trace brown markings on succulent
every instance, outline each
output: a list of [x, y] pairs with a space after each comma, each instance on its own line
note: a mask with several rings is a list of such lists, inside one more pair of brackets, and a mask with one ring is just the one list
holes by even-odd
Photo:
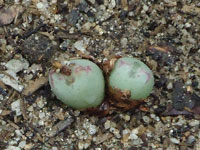
[[145, 82], [146, 85], [150, 80], [151, 78], [151, 73], [147, 72], [143, 69], [141, 69], [141, 73], [146, 75], [147, 77], [146, 81]]
[[107, 75], [111, 72], [115, 65], [115, 62], [119, 59], [117, 58], [112, 58], [112, 59], [104, 61], [103, 64], [103, 69], [104, 71]]
[[60, 74], [61, 73], [67, 76], [70, 76], [72, 72], [70, 68], [71, 67], [66, 66], [62, 66], [60, 70]]
[[130, 98], [131, 96], [131, 92], [129, 90], [123, 91], [119, 90], [121, 89], [113, 88], [109, 86], [108, 89], [109, 91], [110, 103], [115, 106], [119, 108], [121, 108], [125, 110], [129, 110], [130, 109], [135, 108], [140, 104], [144, 102], [143, 100], [134, 100]]
[[123, 65], [130, 66], [131, 66], [131, 64], [122, 60], [120, 60], [118, 67], [125, 66]]
[[89, 66], [84, 66], [86, 67], [82, 66], [79, 66], [75, 67], [75, 73], [77, 73], [77, 74], [83, 71], [85, 71], [87, 74], [92, 71], [91, 67]]

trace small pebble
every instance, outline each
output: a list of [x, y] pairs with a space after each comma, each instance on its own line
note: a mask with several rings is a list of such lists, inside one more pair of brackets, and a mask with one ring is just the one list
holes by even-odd
[[110, 0], [109, 9], [111, 9], [115, 8], [116, 4], [115, 0]]
[[122, 38], [120, 42], [120, 44], [123, 46], [121, 47], [126, 47], [128, 43], [128, 42], [127, 38]]
[[40, 112], [39, 115], [40, 120], [41, 119], [45, 117], [45, 113], [44, 112]]
[[4, 150], [21, 150], [21, 148], [14, 146], [8, 146], [7, 149]]
[[192, 135], [190, 135], [187, 140], [186, 142], [190, 145], [191, 144], [193, 144], [196, 140], [196, 138]]
[[167, 89], [172, 89], [173, 87], [173, 85], [171, 81], [167, 86]]
[[31, 112], [34, 110], [32, 105], [28, 107], [27, 110]]
[[130, 121], [130, 116], [129, 115], [125, 115], [124, 118], [125, 121]]
[[86, 51], [86, 47], [87, 47], [84, 42], [83, 40], [78, 40], [80, 41], [76, 41], [74, 44], [74, 47], [78, 50], [82, 51], [80, 52], [85, 52]]
[[17, 72], [24, 70], [22, 69], [27, 69], [29, 66], [29, 64], [27, 60], [22, 58], [20, 59], [13, 59], [7, 62], [6, 65], [5, 65], [8, 70], [11, 70], [15, 72], [15, 73], [19, 73]]
[[52, 147], [52, 149], [50, 150], [58, 150], [58, 148], [56, 147]]
[[144, 116], [142, 117], [144, 122], [148, 124], [149, 124], [150, 120], [151, 119], [147, 116]]
[[80, 111], [79, 110], [75, 110], [74, 112], [74, 116], [78, 117], [80, 115]]
[[89, 126], [89, 130], [88, 131], [90, 135], [94, 135], [98, 130], [96, 126], [95, 125], [91, 125], [91, 123]]
[[38, 9], [42, 9], [44, 6], [42, 2], [37, 3], [36, 5]]
[[107, 120], [104, 125], [105, 129], [109, 129], [110, 127], [110, 120]]
[[87, 22], [82, 26], [83, 30], [87, 30], [86, 31], [90, 30], [90, 28], [95, 26], [95, 24], [93, 23]]
[[71, 40], [65, 40], [59, 45], [60, 49], [63, 49], [61, 50], [66, 51], [68, 48], [70, 41]]
[[190, 23], [186, 23], [185, 26], [186, 28], [190, 28], [191, 26], [191, 24]]
[[39, 108], [43, 108], [45, 104], [44, 103], [42, 99], [41, 99], [37, 101], [37, 105]]
[[135, 140], [138, 139], [137, 133], [138, 135], [138, 129], [136, 128], [137, 129], [133, 129], [130, 134], [129, 139]]
[[191, 120], [189, 123], [190, 126], [194, 127], [195, 126], [199, 126], [200, 123], [199, 120]]
[[134, 140], [132, 140], [132, 144], [136, 146], [140, 145], [144, 142], [139, 138], [138, 138]]
[[83, 148], [84, 150], [84, 145], [83, 141], [79, 141], [78, 145], [78, 149], [82, 150]]
[[21, 92], [23, 90], [24, 86], [19, 84], [18, 77], [17, 77], [15, 72], [11, 70], [7, 70], [5, 71], [8, 75], [9, 73], [9, 76], [4, 74], [0, 74], [0, 81], [1, 81], [5, 84], [10, 86], [19, 92]]
[[112, 132], [115, 136], [117, 138], [121, 138], [121, 136], [119, 130], [112, 127], [110, 128], [110, 132]]
[[170, 138], [170, 141], [175, 144], [179, 144], [180, 142], [180, 140], [176, 138]]
[[149, 7], [147, 5], [143, 5], [143, 9], [145, 12], [148, 11]]
[[23, 113], [21, 113], [20, 104], [20, 100], [18, 100], [14, 101], [11, 105], [11, 110], [16, 112], [16, 115], [19, 116]]
[[95, 4], [95, 0], [87, 0], [94, 5]]
[[21, 141], [18, 145], [18, 147], [23, 148], [26, 146], [26, 141]]
[[129, 133], [130, 131], [128, 129], [124, 129], [122, 132], [123, 135], [125, 135]]
[[4, 99], [3, 95], [0, 95], [0, 101], [4, 100]]
[[20, 130], [15, 130], [16, 135], [18, 136], [22, 136], [22, 134]]

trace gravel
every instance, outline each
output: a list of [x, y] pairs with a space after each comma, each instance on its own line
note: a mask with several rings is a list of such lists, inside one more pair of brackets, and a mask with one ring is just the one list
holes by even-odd
[[[171, 150], [179, 149], [198, 150], [200, 146], [199, 114], [200, 88], [200, 34], [200, 3], [196, 1], [184, 0], [180, 1], [168, 0], [159, 1], [135, 0], [81, 0], [71, 1], [67, 0], [61, 1], [56, 0], [50, 1], [0, 1], [0, 9], [9, 7], [6, 18], [0, 12], [0, 149], [11, 150], [18, 150], [41, 149], [46, 150], [85, 149], [98, 150], [109, 149], [113, 150], [118, 149]], [[124, 110], [111, 106], [108, 115], [102, 117], [88, 114], [87, 111], [75, 110], [58, 101], [51, 91], [48, 82], [36, 83], [41, 77], [46, 78], [50, 69], [55, 65], [55, 60], [65, 62], [69, 58], [83, 57], [89, 59], [94, 58], [98, 65], [112, 56], [119, 54], [123, 56], [133, 56], [147, 64], [153, 71], [155, 79], [155, 86], [151, 95], [146, 99], [145, 103], [134, 109]], [[30, 87], [35, 90], [30, 90], [27, 94], [23, 94], [23, 90]], [[35, 88], [28, 83], [34, 83]]]

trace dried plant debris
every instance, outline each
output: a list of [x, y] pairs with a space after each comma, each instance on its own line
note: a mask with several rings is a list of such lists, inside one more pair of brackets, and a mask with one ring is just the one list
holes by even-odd
[[6, 70], [8, 71], [0, 72], [0, 80], [5, 84], [10, 86], [16, 90], [20, 92], [23, 90], [24, 86], [20, 84], [19, 80], [18, 82], [18, 78], [15, 73], [15, 72], [10, 71], [12, 70]]
[[185, 90], [184, 85], [182, 82], [177, 82], [179, 81], [175, 82], [174, 89], [172, 95], [172, 106], [168, 108], [167, 112], [163, 113], [163, 115], [191, 115], [192, 113], [196, 114], [200, 114], [200, 97], [194, 93], [189, 93]]
[[200, 115], [200, 96], [196, 95], [197, 94], [193, 94], [191, 95], [191, 99], [194, 103], [194, 104], [193, 108], [187, 110], [189, 111], [195, 114], [196, 114]]
[[147, 50], [147, 55], [150, 55], [152, 58], [153, 59], [158, 62], [159, 67], [164, 67], [162, 66], [169, 65], [167, 66], [173, 65], [176, 61], [176, 57], [177, 57], [175, 48], [171, 45], [173, 44], [167, 43], [161, 43], [159, 44], [154, 46], [150, 46]]
[[28, 86], [27, 84], [27, 88], [26, 86], [22, 93], [23, 95], [28, 96], [32, 94], [37, 90], [48, 82], [48, 78], [46, 77], [41, 77], [39, 78], [34, 81], [29, 81]]
[[19, 77], [18, 78], [17, 73], [28, 68], [29, 66], [29, 64], [27, 60], [21, 57], [23, 56], [19, 55], [18, 54], [18, 59], [16, 58], [15, 60], [15, 58], [8, 61], [5, 65], [5, 67], [8, 69], [5, 71], [1, 71], [0, 74], [0, 80], [5, 84], [10, 86], [16, 90], [20, 92], [23, 90], [24, 86], [20, 84]]
[[56, 135], [71, 125], [74, 121], [74, 119], [70, 118], [59, 122], [55, 125], [52, 127], [51, 131], [50, 131], [47, 133], [49, 137], [52, 137]]

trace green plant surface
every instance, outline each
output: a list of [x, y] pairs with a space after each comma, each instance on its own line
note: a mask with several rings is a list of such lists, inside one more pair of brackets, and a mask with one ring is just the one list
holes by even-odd
[[113, 69], [109, 77], [109, 86], [113, 87], [111, 88], [116, 88], [121, 90], [122, 92], [125, 91], [129, 90], [131, 93], [131, 97], [129, 97], [133, 100], [139, 100], [147, 98], [151, 92], [153, 88], [154, 84], [154, 77], [152, 72], [149, 68], [149, 67], [139, 60], [135, 58], [129, 57], [125, 57], [117, 60]]
[[102, 71], [101, 70], [97, 65], [92, 62], [88, 60], [82, 59], [75, 59], [77, 60], [72, 60], [70, 61], [70, 65], [66, 66], [71, 71], [70, 75], [68, 75], [61, 73], [57, 73], [53, 71], [50, 71], [49, 76], [49, 82], [52, 90], [59, 100], [71, 107], [77, 109], [83, 109], [87, 108], [96, 107], [101, 104], [104, 98], [105, 83]]

